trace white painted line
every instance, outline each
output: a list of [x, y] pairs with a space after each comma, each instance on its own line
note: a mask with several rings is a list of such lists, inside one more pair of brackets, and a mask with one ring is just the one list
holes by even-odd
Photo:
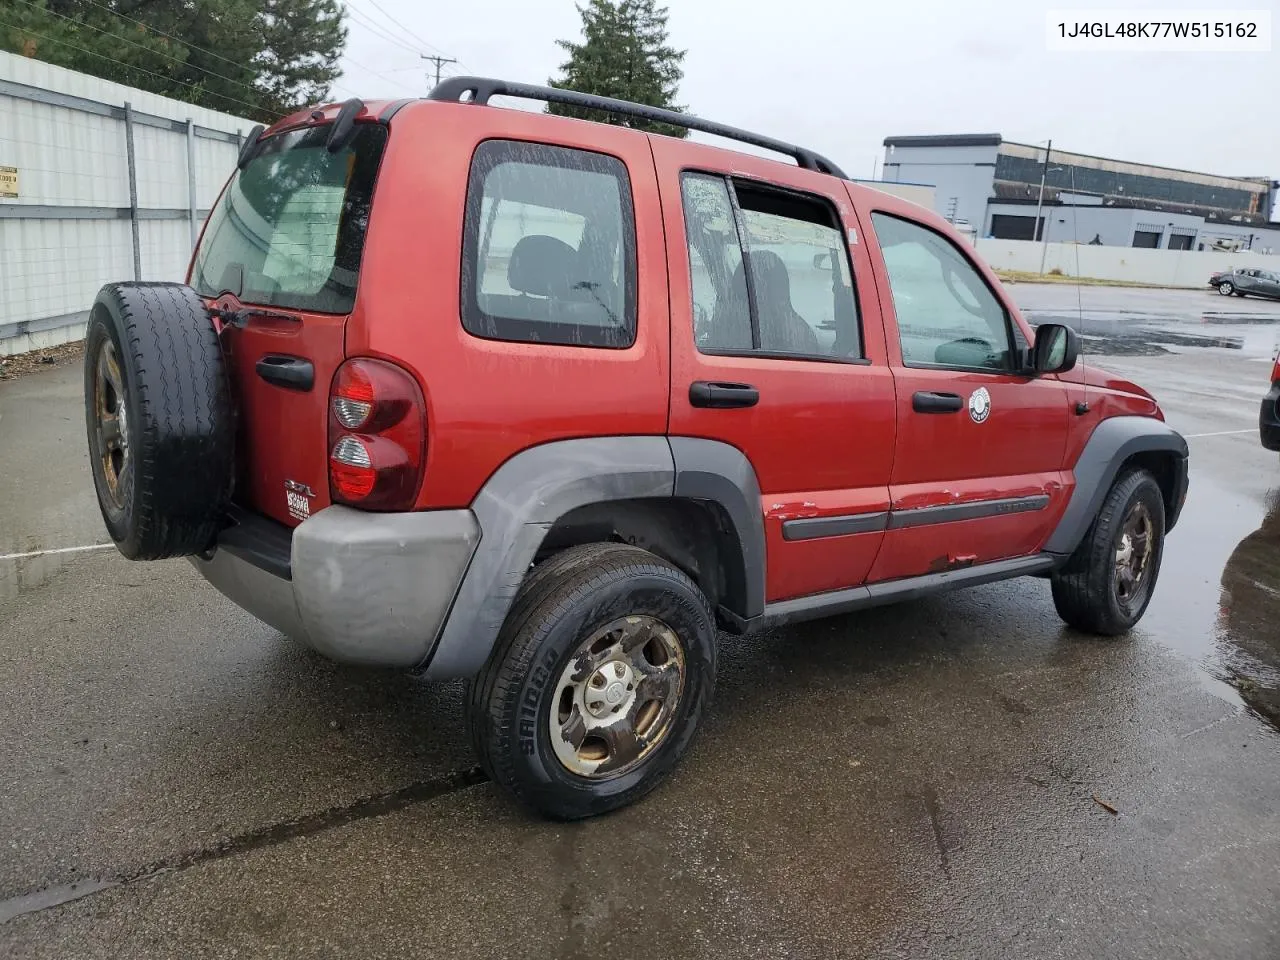
[[1184, 435], [1184, 439], [1189, 439], [1209, 437], [1213, 437], [1257, 433], [1258, 427], [1247, 429], [1223, 431]]
[[0, 561], [22, 559], [40, 556], [100, 550], [115, 547], [114, 543], [100, 544], [80, 546], [0, 555]]

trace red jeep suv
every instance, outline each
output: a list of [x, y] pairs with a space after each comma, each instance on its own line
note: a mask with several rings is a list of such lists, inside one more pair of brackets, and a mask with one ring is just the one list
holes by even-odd
[[[619, 807], [653, 789], [688, 747], [713, 694], [717, 637], [1008, 578], [1048, 577], [1059, 613], [1074, 628], [1108, 636], [1127, 632], [1146, 610], [1187, 486], [1187, 446], [1143, 389], [1079, 364], [1077, 334], [1058, 324], [1031, 329], [989, 269], [943, 219], [916, 205], [849, 181], [832, 162], [806, 149], [689, 116], [569, 91], [464, 77], [443, 82], [424, 100], [334, 105], [300, 112], [252, 134], [203, 232], [186, 284], [115, 284], [102, 289], [92, 309], [84, 371], [93, 477], [108, 530], [127, 558], [187, 557], [221, 593], [284, 633], [337, 660], [418, 669], [431, 678], [470, 678], [468, 720], [477, 753], [493, 779], [545, 814], [572, 819]], [[784, 154], [791, 164], [627, 128], [488, 105], [495, 95], [549, 101], [698, 130]]]

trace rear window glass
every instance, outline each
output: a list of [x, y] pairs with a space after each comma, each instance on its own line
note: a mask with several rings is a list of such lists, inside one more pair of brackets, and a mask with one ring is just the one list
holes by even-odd
[[473, 158], [467, 199], [462, 280], [462, 321], [467, 332], [482, 338], [614, 348], [628, 348], [635, 340], [635, 241], [632, 199], [625, 165], [617, 158], [587, 151], [523, 142], [494, 140], [481, 143]]
[[362, 123], [348, 145], [332, 153], [326, 147], [329, 125], [288, 132], [268, 138], [244, 170], [235, 175], [211, 215], [193, 266], [192, 285], [202, 296], [215, 297], [228, 292], [249, 303], [327, 313], [348, 314], [353, 306], [376, 174], [386, 140], [386, 127]]

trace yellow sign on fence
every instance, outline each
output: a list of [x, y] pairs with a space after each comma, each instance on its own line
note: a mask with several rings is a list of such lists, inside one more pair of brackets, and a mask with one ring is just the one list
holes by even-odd
[[16, 167], [0, 166], [0, 198], [14, 198], [18, 197], [19, 187], [18, 170]]

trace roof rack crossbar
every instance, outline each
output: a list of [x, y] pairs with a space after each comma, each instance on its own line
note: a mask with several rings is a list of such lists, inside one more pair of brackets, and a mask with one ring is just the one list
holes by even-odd
[[460, 101], [468, 94], [467, 102], [485, 105], [494, 95], [558, 103], [669, 124], [746, 143], [792, 157], [800, 167], [847, 179], [842, 170], [830, 160], [811, 150], [768, 137], [682, 113], [616, 99], [577, 92], [571, 90], [512, 82], [489, 78], [460, 76], [444, 80], [429, 92], [428, 99], [436, 101]]

